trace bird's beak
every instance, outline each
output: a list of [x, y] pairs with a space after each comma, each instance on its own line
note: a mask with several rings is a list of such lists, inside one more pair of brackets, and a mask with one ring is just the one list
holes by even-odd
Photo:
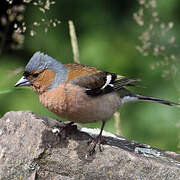
[[20, 80], [16, 83], [14, 87], [24, 86], [28, 86], [31, 85], [31, 82], [27, 80], [23, 75]]

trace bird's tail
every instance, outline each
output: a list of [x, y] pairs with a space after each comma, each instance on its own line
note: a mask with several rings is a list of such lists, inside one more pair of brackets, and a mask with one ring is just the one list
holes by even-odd
[[131, 93], [131, 92], [124, 88], [121, 88], [120, 92], [119, 90], [120, 94], [120, 95], [122, 103], [123, 104], [130, 102], [137, 101], [147, 101], [159, 103], [171, 106], [175, 105], [177, 106], [179, 105], [180, 107], [180, 104], [165, 100], [153, 97], [143, 96], [144, 95], [135, 94]]
[[157, 98], [145, 96], [137, 94], [134, 94], [136, 95], [134, 96], [138, 98], [138, 100], [147, 101], [155, 102], [167, 105], [171, 106], [176, 105], [180, 105], [180, 104], [165, 100]]

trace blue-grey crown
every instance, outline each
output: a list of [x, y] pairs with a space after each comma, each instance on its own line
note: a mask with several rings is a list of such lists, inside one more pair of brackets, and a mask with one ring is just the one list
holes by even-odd
[[55, 78], [51, 85], [48, 89], [52, 89], [57, 87], [60, 84], [66, 81], [67, 73], [66, 67], [62, 64], [53, 58], [49, 56], [46, 54], [42, 53], [38, 51], [39, 52], [34, 53], [34, 55], [33, 55], [28, 63], [25, 68], [25, 71], [31, 73], [32, 71], [49, 69], [53, 71], [55, 74]]
[[42, 53], [38, 51], [39, 52], [34, 53], [34, 55], [33, 55], [28, 63], [25, 68], [25, 71], [30, 72], [37, 70], [43, 69], [47, 69], [58, 70], [57, 67], [62, 66], [62, 64], [46, 54]]

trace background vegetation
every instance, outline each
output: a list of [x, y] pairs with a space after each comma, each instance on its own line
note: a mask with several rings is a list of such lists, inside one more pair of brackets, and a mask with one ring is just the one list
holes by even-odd
[[[25, 1], [2, 0], [0, 8], [0, 101], [0, 117], [8, 111], [21, 110], [29, 110], [45, 116], [56, 117], [42, 106], [39, 102], [35, 93], [29, 88], [12, 88], [22, 74], [23, 68], [35, 51], [42, 51], [64, 63], [68, 63], [73, 62], [73, 56], [70, 41], [68, 25], [68, 20], [73, 20], [75, 25], [79, 44], [80, 56], [81, 63], [97, 67], [103, 70], [112, 72], [130, 77], [140, 78], [142, 80], [141, 85], [148, 88], [139, 89], [133, 88], [133, 91], [146, 95], [158, 97], [177, 102], [180, 97], [179, 58], [179, 33], [180, 29], [179, 14], [180, 8], [178, 0], [155, 1], [157, 0], [121, 1], [100, 0], [98, 1], [77, 0], [79, 1], [67, 0], [52, 1], [48, 0], [23, 0]], [[139, 103], [126, 104], [120, 110], [120, 125], [121, 135], [139, 142], [149, 144], [155, 147], [171, 150], [179, 151], [180, 132], [179, 134], [180, 110], [176, 107], [170, 107], [163, 105], [143, 102]], [[105, 130], [115, 132], [114, 120], [112, 119], [105, 125]], [[86, 124], [83, 126], [94, 127], [100, 127], [100, 123]]]

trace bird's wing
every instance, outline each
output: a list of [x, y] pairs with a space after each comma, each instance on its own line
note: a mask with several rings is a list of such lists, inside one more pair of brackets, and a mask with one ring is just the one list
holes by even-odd
[[[122, 88], [126, 86], [135, 86], [131, 83], [138, 81], [137, 79], [132, 79], [121, 76], [117, 76], [116, 74], [112, 73], [105, 72], [107, 73], [103, 74], [104, 76], [103, 80], [103, 84], [101, 86], [97, 86], [96, 88], [87, 89], [86, 92], [89, 95], [95, 96], [108, 93], [114, 91], [120, 91], [121, 89]], [[99, 76], [99, 74], [96, 74], [96, 76]]]
[[67, 67], [68, 71], [68, 76], [67, 83], [69, 83], [80, 86], [81, 87], [86, 88], [85, 93], [89, 94], [87, 95], [95, 96], [108, 93], [114, 91], [119, 91], [122, 87], [127, 86], [134, 86], [132, 83], [139, 80], [135, 79], [127, 78], [126, 77], [107, 72], [103, 72], [93, 67], [83, 65], [79, 64], [66, 64], [65, 66]]

